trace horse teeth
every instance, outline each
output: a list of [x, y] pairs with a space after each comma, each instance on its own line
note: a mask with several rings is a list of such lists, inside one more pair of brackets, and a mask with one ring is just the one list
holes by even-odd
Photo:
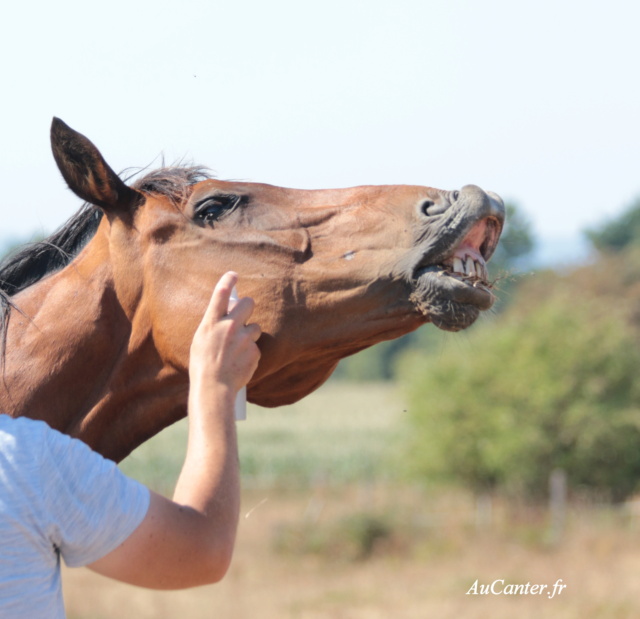
[[464, 274], [464, 271], [465, 272], [463, 263], [461, 259], [457, 257], [455, 257], [453, 261], [453, 271], [459, 273]]
[[476, 273], [473, 260], [471, 257], [467, 257], [466, 262], [466, 273], [468, 276], [472, 276], [472, 277], [476, 275]]

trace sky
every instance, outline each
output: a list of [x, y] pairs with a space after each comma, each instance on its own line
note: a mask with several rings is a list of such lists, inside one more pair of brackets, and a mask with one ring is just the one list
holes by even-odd
[[453, 190], [472, 182], [520, 206], [538, 239], [557, 247], [572, 246], [585, 230], [612, 219], [640, 195], [640, 35], [640, 3], [618, 0], [539, 0], [533, 2], [506, 0], [324, 0], [216, 1], [112, 0], [108, 3], [38, 0], [4, 6], [0, 23], [1, 112], [0, 177], [4, 190], [0, 205], [0, 240], [18, 240], [53, 231], [79, 207], [79, 200], [66, 189], [50, 153], [49, 126], [54, 115], [89, 137], [116, 171], [184, 158], [210, 167], [220, 178], [246, 180], [300, 188], [324, 188], [371, 184], [418, 184]]

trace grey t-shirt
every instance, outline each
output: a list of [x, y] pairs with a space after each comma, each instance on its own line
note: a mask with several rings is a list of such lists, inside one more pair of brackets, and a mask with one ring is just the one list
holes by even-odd
[[148, 509], [150, 496], [146, 487], [124, 475], [114, 463], [102, 457], [80, 441], [53, 430], [44, 422], [21, 418], [14, 419], [0, 413], [0, 618], [65, 618], [60, 579], [60, 556], [70, 568], [94, 562], [119, 546], [141, 523]]

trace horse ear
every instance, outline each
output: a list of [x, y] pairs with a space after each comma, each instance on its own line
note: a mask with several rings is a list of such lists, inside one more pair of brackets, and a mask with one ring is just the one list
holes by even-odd
[[144, 199], [141, 193], [127, 186], [110, 167], [94, 144], [83, 135], [73, 130], [61, 120], [54, 117], [51, 126], [51, 144], [54, 157], [61, 173], [71, 190], [82, 199], [101, 208], [106, 212], [130, 211]]

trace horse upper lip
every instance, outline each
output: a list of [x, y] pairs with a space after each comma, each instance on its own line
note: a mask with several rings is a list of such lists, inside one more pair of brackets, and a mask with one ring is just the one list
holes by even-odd
[[477, 254], [484, 262], [488, 262], [496, 249], [502, 228], [502, 223], [496, 218], [492, 216], [488, 216], [477, 221], [465, 235], [460, 242], [454, 246], [453, 253], [462, 250], [467, 250], [473, 254]]
[[473, 223], [464, 235], [456, 240], [448, 247], [435, 256], [430, 252], [425, 253], [415, 269], [417, 274], [428, 269], [437, 270], [443, 267], [447, 270], [458, 274], [476, 277], [486, 280], [488, 276], [486, 264], [494, 253], [499, 239], [503, 223], [491, 215], [480, 219]]

